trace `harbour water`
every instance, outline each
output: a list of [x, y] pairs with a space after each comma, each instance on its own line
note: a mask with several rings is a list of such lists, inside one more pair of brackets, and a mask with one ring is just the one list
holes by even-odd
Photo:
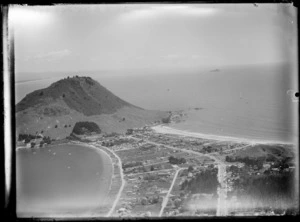
[[50, 146], [42, 148], [26, 149], [18, 149], [16, 165], [17, 167], [17, 214], [21, 217], [30, 217], [69, 216], [67, 215], [78, 216], [88, 215], [96, 208], [103, 204], [102, 200], [106, 197], [110, 184], [111, 173], [112, 167], [109, 159], [99, 151], [90, 148], [77, 145], [66, 145]]

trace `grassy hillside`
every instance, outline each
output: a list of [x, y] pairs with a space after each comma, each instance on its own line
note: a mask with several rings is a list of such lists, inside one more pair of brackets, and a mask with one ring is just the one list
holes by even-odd
[[44, 89], [34, 91], [26, 96], [17, 106], [16, 121], [17, 135], [21, 133], [32, 134], [41, 133], [46, 136], [56, 139], [62, 139], [70, 135], [76, 123], [86, 121], [95, 122], [99, 127], [103, 133], [109, 133], [114, 132], [121, 133], [125, 133], [128, 128], [143, 127], [144, 125], [159, 121], [168, 116], [168, 112], [145, 110], [130, 104], [117, 97], [94, 80], [88, 77], [75, 77], [61, 80]]
[[29, 94], [22, 100], [17, 104], [16, 108], [17, 112], [22, 111], [35, 106], [46, 105], [57, 100], [63, 100], [68, 107], [87, 116], [114, 113], [119, 109], [125, 106], [133, 106], [113, 94], [108, 90], [98, 83], [89, 77], [75, 77], [73, 78], [67, 78], [54, 83], [47, 88], [35, 91]]

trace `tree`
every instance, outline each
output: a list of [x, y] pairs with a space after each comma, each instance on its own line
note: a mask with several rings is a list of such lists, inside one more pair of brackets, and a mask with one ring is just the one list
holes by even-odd
[[147, 205], [148, 203], [148, 201], [146, 197], [143, 197], [141, 201], [142, 206], [143, 205]]
[[31, 142], [31, 148], [35, 148], [34, 147], [36, 143], [35, 142]]
[[189, 172], [193, 171], [193, 167], [191, 166], [188, 167], [188, 172]]
[[156, 170], [155, 169], [154, 166], [151, 166], [150, 169], [152, 171]]
[[170, 116], [163, 118], [162, 119], [162, 123], [167, 123], [165, 124], [170, 123], [171, 118], [171, 114]]
[[99, 127], [96, 123], [92, 122], [77, 122], [74, 127], [72, 133], [74, 133], [78, 135], [82, 135], [82, 134], [95, 132], [96, 133], [101, 133], [101, 131]]

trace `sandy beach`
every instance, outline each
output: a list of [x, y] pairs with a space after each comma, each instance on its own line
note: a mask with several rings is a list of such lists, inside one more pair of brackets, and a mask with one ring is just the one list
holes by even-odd
[[288, 143], [283, 141], [263, 140], [259, 140], [243, 138], [234, 137], [228, 136], [224, 136], [209, 134], [198, 133], [189, 131], [176, 129], [168, 126], [162, 125], [156, 125], [158, 126], [153, 126], [152, 128], [155, 132], [165, 134], [170, 134], [188, 137], [192, 137], [206, 139], [220, 141], [228, 141], [240, 143], [246, 143], [255, 145], [256, 144], [277, 144], [290, 145], [293, 143]]

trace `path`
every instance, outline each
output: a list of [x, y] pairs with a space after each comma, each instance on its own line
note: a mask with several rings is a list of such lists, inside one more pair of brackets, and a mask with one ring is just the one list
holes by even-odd
[[159, 217], [161, 217], [166, 206], [168, 202], [170, 194], [172, 190], [175, 183], [177, 177], [180, 170], [184, 169], [185, 168], [181, 168], [177, 169], [175, 174], [171, 185], [167, 194], [164, 198], [162, 203], [162, 207], [159, 213]]

